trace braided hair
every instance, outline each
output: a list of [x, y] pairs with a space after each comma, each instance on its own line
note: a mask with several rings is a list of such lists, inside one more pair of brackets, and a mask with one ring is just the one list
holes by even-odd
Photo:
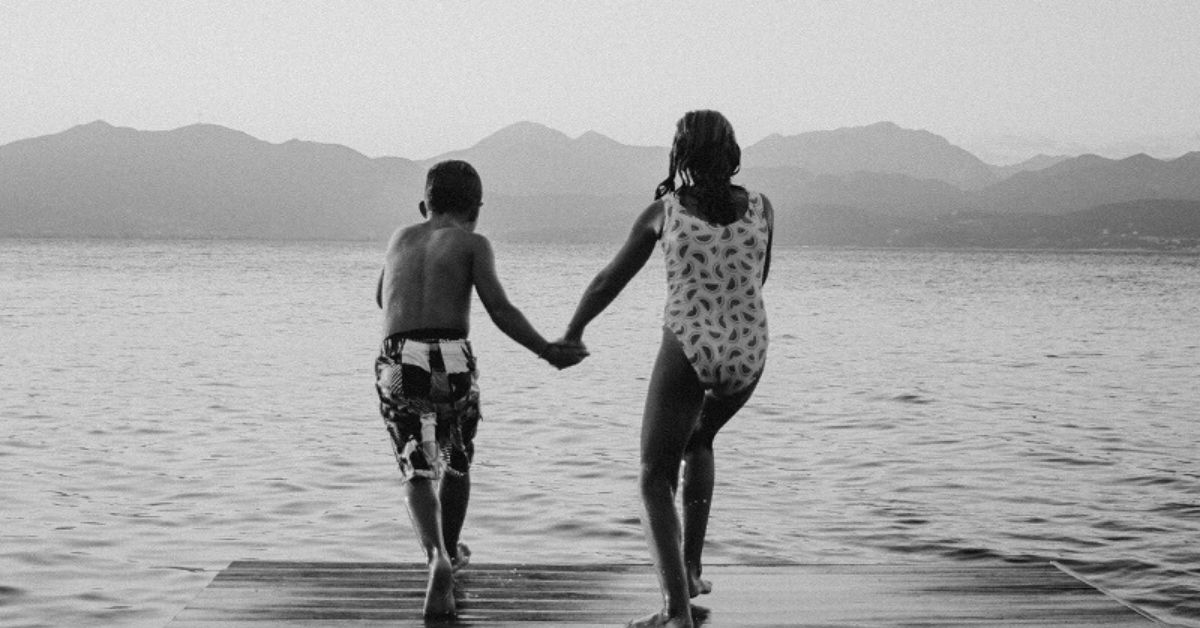
[[698, 202], [698, 213], [707, 220], [726, 225], [736, 220], [736, 207], [731, 179], [740, 169], [740, 150], [732, 126], [721, 113], [711, 110], [688, 111], [678, 122], [669, 158], [669, 175], [656, 189], [655, 200], [676, 191], [676, 175]]

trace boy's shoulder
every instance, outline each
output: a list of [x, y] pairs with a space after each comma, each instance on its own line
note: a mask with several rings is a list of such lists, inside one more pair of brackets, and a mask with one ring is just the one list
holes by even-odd
[[434, 229], [427, 223], [420, 223], [397, 228], [389, 240], [389, 248], [394, 249], [410, 246], [422, 246], [428, 244], [434, 244], [439, 248], [446, 248], [465, 249], [473, 251], [490, 247], [490, 243], [485, 236], [465, 229], [453, 228], [444, 228]]
[[421, 233], [417, 230], [420, 225], [411, 225], [396, 228], [392, 233], [388, 241], [387, 249], [390, 251], [395, 251], [402, 248], [407, 245], [411, 244], [415, 237]]

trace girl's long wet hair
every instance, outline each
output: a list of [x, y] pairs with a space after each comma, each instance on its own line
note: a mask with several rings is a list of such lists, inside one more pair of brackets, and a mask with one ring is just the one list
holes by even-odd
[[724, 224], [732, 223], [737, 218], [731, 179], [740, 170], [740, 150], [732, 126], [721, 113], [711, 110], [688, 111], [678, 122], [669, 158], [669, 176], [656, 188], [656, 200], [676, 190], [676, 175], [698, 203], [698, 212], [708, 220]]

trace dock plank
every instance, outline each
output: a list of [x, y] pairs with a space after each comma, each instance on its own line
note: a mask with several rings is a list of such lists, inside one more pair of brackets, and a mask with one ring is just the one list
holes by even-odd
[[[1159, 623], [1052, 564], [920, 564], [894, 565], [710, 565], [704, 574], [714, 582], [714, 592], [696, 601], [711, 611], [703, 625], [713, 628], [783, 626], [834, 628], [854, 626], [1077, 626], [1146, 627]], [[170, 628], [364, 627], [385, 625], [396, 628], [424, 626], [420, 613], [427, 571], [419, 564], [237, 561], [221, 572], [171, 623]], [[457, 576], [458, 619], [443, 625], [505, 627], [539, 625], [614, 626], [648, 613], [660, 605], [656, 579], [650, 565], [471, 565]]]

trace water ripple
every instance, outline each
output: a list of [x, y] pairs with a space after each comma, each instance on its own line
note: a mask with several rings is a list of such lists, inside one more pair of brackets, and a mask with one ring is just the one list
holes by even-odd
[[[753, 400], [717, 438], [718, 482], [705, 556], [712, 562], [1058, 561], [1118, 596], [1182, 625], [1200, 627], [1200, 551], [1200, 477], [1196, 343], [1200, 326], [1192, 295], [1200, 293], [1197, 261], [1147, 256], [780, 249], [768, 291], [773, 336], [769, 368]], [[0, 475], [8, 479], [0, 522], [0, 603], [18, 624], [161, 626], [233, 558], [418, 561], [391, 453], [371, 396], [370, 367], [378, 322], [371, 296], [380, 251], [362, 244], [46, 242], [0, 248], [0, 269], [37, 267], [26, 281], [5, 284], [0, 316], [16, 347], [0, 366], [6, 435], [0, 442]], [[560, 373], [538, 362], [480, 318], [473, 331], [485, 403], [465, 536], [479, 561], [646, 562], [637, 492], [639, 423], [661, 308], [661, 269], [654, 260], [589, 332], [591, 359]], [[572, 305], [561, 298], [561, 277], [589, 277], [609, 251], [514, 247], [505, 259], [511, 297], [542, 330], [570, 319]]]

